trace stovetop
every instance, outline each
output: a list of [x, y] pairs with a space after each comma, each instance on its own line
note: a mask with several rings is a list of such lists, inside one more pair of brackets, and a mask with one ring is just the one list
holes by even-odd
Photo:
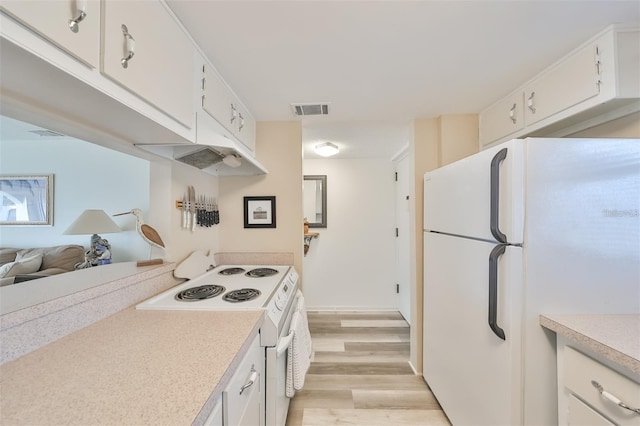
[[[290, 271], [291, 267], [280, 265], [276, 266], [254, 265], [222, 265], [195, 278], [187, 281], [137, 305], [136, 309], [157, 310], [243, 310], [264, 308], [277, 288]], [[235, 294], [241, 299], [255, 295], [251, 300], [228, 301], [224, 298]], [[183, 295], [187, 294], [186, 301]]]

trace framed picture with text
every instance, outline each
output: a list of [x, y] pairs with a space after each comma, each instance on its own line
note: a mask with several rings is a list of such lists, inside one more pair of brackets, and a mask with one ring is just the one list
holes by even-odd
[[276, 228], [276, 196], [248, 196], [244, 198], [244, 228]]

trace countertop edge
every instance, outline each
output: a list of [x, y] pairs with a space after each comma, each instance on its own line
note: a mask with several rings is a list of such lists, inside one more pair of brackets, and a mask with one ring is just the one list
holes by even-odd
[[561, 323], [546, 315], [540, 315], [540, 325], [547, 329], [565, 337], [574, 342], [584, 345], [589, 349], [609, 360], [627, 369], [636, 374], [640, 375], [640, 360], [639, 360], [587, 335], [582, 332], [569, 327]]

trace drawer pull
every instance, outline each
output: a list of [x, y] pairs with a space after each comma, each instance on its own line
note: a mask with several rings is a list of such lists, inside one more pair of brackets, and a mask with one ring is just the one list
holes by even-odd
[[602, 385], [596, 381], [592, 380], [591, 384], [598, 390], [602, 397], [625, 409], [633, 412], [640, 415], [640, 408], [636, 408], [630, 407], [609, 392], [605, 391]]
[[240, 396], [247, 389], [251, 387], [255, 382], [258, 376], [258, 374], [253, 365], [252, 364], [251, 373], [248, 382], [243, 385], [242, 386], [240, 390]]

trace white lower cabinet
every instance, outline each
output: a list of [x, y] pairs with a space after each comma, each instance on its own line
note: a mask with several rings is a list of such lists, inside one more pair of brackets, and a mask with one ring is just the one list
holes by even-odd
[[263, 349], [260, 344], [258, 335], [254, 340], [233, 376], [222, 397], [222, 408], [223, 426], [264, 426], [264, 368], [265, 362]]
[[570, 395], [568, 399], [568, 409], [567, 413], [568, 419], [568, 424], [572, 425], [589, 426], [613, 426], [614, 424], [609, 421], [586, 404], [573, 395]]
[[205, 422], [203, 426], [224, 426], [223, 420], [222, 405], [222, 396], [218, 398], [218, 399], [211, 413]]
[[572, 346], [559, 346], [559, 372], [559, 424], [583, 426], [592, 425], [640, 425], [640, 414], [622, 406], [624, 405], [630, 408], [640, 408], [640, 378], [631, 374], [625, 375], [583, 353], [571, 347]]

